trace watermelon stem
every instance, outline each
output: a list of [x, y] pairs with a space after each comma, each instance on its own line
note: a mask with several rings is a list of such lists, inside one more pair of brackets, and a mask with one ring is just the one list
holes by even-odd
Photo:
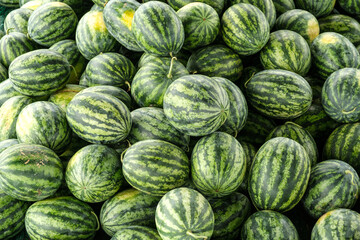
[[253, 73], [252, 74], [249, 79], [245, 82], [244, 87], [247, 88], [247, 85], [256, 73], [255, 72]]
[[194, 234], [193, 234], [191, 230], [189, 230], [185, 233], [188, 235], [194, 238], [199, 239], [207, 240], [209, 238], [206, 236], [198, 236]]
[[90, 212], [95, 216], [97, 223], [97, 227], [95, 231], [98, 231], [100, 229], [100, 225], [99, 220], [96, 214], [92, 211]]
[[75, 77], [78, 81], [78, 78], [79, 80], [77, 72], [74, 66], [72, 65], [70, 65], [70, 68], [74, 71]]
[[8, 35], [10, 30], [15, 29], [13, 28], [8, 28], [6, 31], [6, 35]]
[[131, 89], [131, 84], [127, 81], [125, 81], [125, 85], [128, 86], [127, 92], [129, 92]]
[[167, 76], [170, 80], [173, 76], [172, 77], [172, 72], [173, 68], [174, 60], [178, 60], [177, 59], [176, 57], [172, 55], [172, 52], [170, 53], [171, 59], [169, 72]]

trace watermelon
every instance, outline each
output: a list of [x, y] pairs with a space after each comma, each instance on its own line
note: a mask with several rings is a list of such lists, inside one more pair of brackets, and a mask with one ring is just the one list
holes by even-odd
[[250, 79], [257, 73], [263, 70], [264, 69], [260, 66], [261, 64], [259, 63], [259, 66], [249, 66], [244, 68], [243, 71], [243, 72], [239, 80], [239, 81], [236, 82], [236, 84], [241, 90], [245, 95], [246, 93], [246, 86], [245, 88], [246, 82]]
[[174, 144], [182, 148], [183, 150], [188, 151], [190, 138], [186, 135], [182, 133], [172, 126], [165, 116], [163, 109], [159, 108], [151, 107], [143, 107], [135, 110], [131, 112], [132, 123], [132, 127], [127, 139], [129, 140], [131, 144], [144, 140], [153, 139], [158, 139], [166, 141]]
[[131, 87], [131, 94], [133, 98], [138, 105], [142, 107], [163, 107], [163, 101], [164, 95], [167, 89], [172, 82], [178, 78], [189, 74], [188, 70], [179, 62], [175, 60], [175, 58], [172, 59], [167, 57], [155, 57], [150, 61], [146, 61], [143, 65], [137, 72], [133, 80]]
[[155, 219], [158, 232], [163, 240], [197, 239], [210, 239], [213, 233], [214, 225], [214, 213], [209, 203], [200, 193], [195, 190], [187, 188], [178, 188], [170, 191], [162, 197], [156, 209]]
[[331, 32], [326, 32], [320, 34], [313, 42], [311, 46], [311, 51], [312, 55], [313, 65], [318, 76], [325, 80], [334, 72], [342, 68], [356, 68], [360, 65], [359, 58], [360, 60], [359, 53], [354, 45], [345, 37], [337, 33]]
[[[167, 0], [168, 4], [176, 11], [177, 11], [181, 8], [193, 2], [201, 2], [207, 4], [216, 10], [216, 11], [220, 16], [225, 5], [225, 0], [195, 0]], [[150, 0], [148, 0], [143, 1], [146, 2]]]
[[247, 197], [243, 194], [235, 192], [223, 198], [217, 198], [209, 199], [209, 202], [213, 210], [215, 219], [214, 231], [211, 239], [216, 240], [221, 240], [225, 239], [230, 240], [235, 240], [240, 235], [241, 227], [244, 221], [249, 217], [251, 209], [251, 203]]
[[304, 76], [309, 72], [311, 64], [311, 54], [309, 46], [304, 38], [299, 34], [293, 31], [287, 30], [278, 30], [270, 34], [270, 38], [268, 42], [265, 46], [260, 53], [260, 59], [262, 64], [265, 69], [282, 69], [294, 72], [302, 76]]
[[65, 111], [53, 103], [45, 101], [36, 101], [38, 102], [31, 103], [22, 109], [18, 117], [16, 125], [16, 135], [20, 142], [22, 142], [42, 145], [51, 149], [57, 153], [62, 153], [71, 141], [71, 130], [67, 122]]
[[297, 230], [289, 218], [282, 214], [274, 211], [264, 210], [265, 211], [260, 211], [253, 214], [247, 219], [242, 228], [241, 235], [242, 239], [252, 240], [263, 239], [267, 239], [288, 240], [288, 239], [295, 240], [300, 240]]
[[280, 137], [286, 137], [291, 139], [294, 140], [302, 145], [306, 151], [309, 157], [312, 166], [316, 164], [318, 160], [319, 156], [319, 155], [316, 143], [311, 135], [307, 130], [300, 126], [292, 122], [287, 122], [283, 125], [277, 126], [268, 136], [266, 140], [270, 140], [271, 138]]
[[359, 177], [355, 170], [348, 164], [342, 161], [336, 160], [329, 160], [318, 163], [311, 171], [309, 184], [306, 192], [302, 200], [304, 207], [308, 214], [317, 219], [327, 212], [339, 208], [352, 208], [355, 204], [358, 198], [360, 190], [360, 182]]
[[63, 176], [63, 169], [61, 161], [55, 153], [50, 149], [40, 145], [21, 143], [9, 147], [0, 154], [0, 188], [8, 195], [14, 198], [25, 201], [38, 201], [48, 197], [55, 193], [60, 186]]
[[238, 54], [237, 54], [229, 48], [223, 45], [212, 45], [199, 49], [192, 54], [189, 59], [187, 63], [187, 68], [189, 72], [194, 73], [202, 74], [211, 77], [221, 77], [226, 78], [234, 82], [238, 80], [242, 73], [243, 68], [243, 64], [241, 59]]
[[172, 125], [180, 131], [191, 136], [203, 136], [214, 132], [222, 126], [229, 115], [230, 103], [227, 93], [219, 83], [212, 79], [203, 75], [188, 75], [179, 78], [170, 85], [165, 94], [163, 105], [165, 114]]
[[184, 42], [185, 37], [183, 25], [179, 17], [177, 16], [175, 11], [167, 4], [157, 1], [151, 1], [141, 5], [136, 11], [133, 18], [131, 30], [135, 37], [137, 43], [142, 50], [148, 53], [161, 56], [168, 56], [179, 52]]
[[246, 171], [246, 155], [240, 143], [233, 137], [227, 133], [219, 132], [215, 132], [200, 139], [196, 144], [192, 152], [191, 161], [191, 173], [193, 182], [198, 190], [204, 195], [219, 198], [230, 194], [238, 188], [244, 179]]
[[81, 75], [84, 71], [86, 67], [87, 63], [87, 60], [83, 57], [79, 51], [75, 41], [73, 40], [67, 39], [65, 40], [59, 41], [50, 47], [49, 49], [53, 50], [64, 55], [67, 59], [70, 65], [73, 66], [71, 72], [69, 79], [69, 83], [73, 84], [77, 84]]
[[347, 123], [356, 122], [360, 120], [360, 109], [358, 109], [358, 103], [360, 99], [358, 97], [360, 93], [360, 70], [353, 68], [343, 68], [332, 73], [327, 80], [326, 80], [322, 90], [322, 104], [327, 115], [331, 117], [334, 120], [341, 123]]
[[64, 111], [66, 112], [66, 110], [67, 106], [74, 96], [81, 91], [85, 89], [85, 87], [79, 85], [71, 84], [67, 84], [64, 88], [50, 95], [48, 101], [54, 103]]
[[90, 11], [85, 14], [79, 21], [77, 26], [76, 31], [75, 37], [77, 46], [81, 54], [88, 60], [90, 60], [94, 57], [101, 53], [111, 52], [116, 50], [117, 46], [117, 41], [111, 36], [106, 27], [103, 17], [103, 12], [98, 10], [96, 11]]
[[279, 15], [291, 10], [295, 9], [295, 5], [294, 0], [272, 0], [274, 4], [277, 14]]
[[113, 149], [104, 145], [93, 144], [85, 147], [76, 152], [69, 162], [66, 169], [65, 178], [67, 185], [74, 196], [79, 199], [85, 202], [95, 203], [96, 202], [102, 202], [108, 199], [116, 193], [122, 185], [123, 181], [122, 171], [120, 159], [116, 151]]
[[[247, 82], [246, 87], [247, 99], [253, 107], [261, 113], [272, 118], [283, 119], [291, 119], [299, 116], [306, 112], [310, 106], [312, 101], [312, 90], [308, 82], [304, 78], [297, 74], [286, 70], [265, 70], [256, 74]], [[277, 94], [273, 94], [275, 88]]]
[[177, 13], [182, 22], [184, 27], [185, 37], [183, 48], [187, 50], [191, 50], [194, 49], [211, 44], [216, 38], [220, 30], [220, 20], [219, 16], [216, 11], [212, 7], [205, 3], [198, 2], [194, 2], [186, 5], [178, 10]]
[[26, 230], [31, 239], [45, 239], [60, 240], [65, 239], [72, 240], [93, 239], [96, 232], [100, 227], [97, 216], [89, 205], [69, 196], [60, 197], [39, 201], [30, 206], [26, 213], [25, 220], [25, 224]]
[[99, 93], [100, 92], [86, 92], [77, 94], [69, 103], [66, 110], [66, 116], [71, 129], [81, 138], [88, 142], [102, 144], [112, 144], [117, 143], [125, 139], [130, 131], [131, 127], [131, 118], [130, 111], [122, 101], [112, 95]]
[[19, 5], [19, 0], [1, 0], [0, 3], [1, 6], [4, 6], [9, 8], [18, 7]]
[[136, 10], [140, 5], [140, 3], [134, 0], [113, 0], [108, 2], [104, 8], [103, 12], [104, 20], [106, 26], [110, 34], [120, 43], [128, 49], [134, 51], [142, 51], [136, 41], [135, 37], [132, 32], [132, 21]]
[[245, 56], [252, 55], [260, 51], [264, 46], [269, 39], [270, 31], [270, 27], [268, 22], [264, 14], [256, 7], [250, 4], [244, 3], [239, 3], [241, 4], [236, 4], [228, 8], [224, 13], [222, 17], [221, 22], [222, 27], [221, 29], [222, 37], [225, 43], [236, 52], [241, 55]]
[[123, 174], [128, 183], [135, 188], [146, 193], [156, 196], [161, 196], [163, 195], [172, 189], [182, 186], [189, 177], [189, 160], [185, 152], [174, 144], [162, 140], [154, 139], [144, 140], [136, 143], [126, 150], [122, 160], [123, 166]]
[[0, 141], [17, 137], [16, 132], [16, 125], [19, 113], [21, 112], [24, 107], [33, 102], [34, 101], [30, 98], [25, 96], [15, 96], [4, 102], [4, 103], [0, 108]]
[[1, 211], [0, 220], [0, 239], [8, 239], [16, 235], [24, 228], [25, 216], [26, 211], [29, 205], [27, 202], [22, 201], [18, 200], [6, 195], [4, 191], [0, 190], [0, 207]]
[[354, 211], [347, 209], [340, 208], [326, 213], [319, 218], [314, 227], [311, 234], [311, 240], [322, 239], [358, 239], [360, 235], [360, 214]]
[[127, 226], [121, 227], [118, 231], [111, 239], [112, 240], [130, 240], [137, 239], [156, 240], [161, 240], [161, 238], [155, 229], [154, 229], [147, 227], [142, 226], [138, 226], [134, 225], [136, 226]]
[[318, 17], [325, 16], [331, 13], [334, 8], [336, 0], [320, 0], [322, 1], [316, 0], [295, 0], [296, 7], [299, 9], [303, 9], [308, 11], [312, 13], [315, 17]]
[[13, 145], [19, 144], [19, 141], [16, 139], [5, 139], [7, 140], [0, 141], [0, 153], [2, 152], [9, 147]]
[[75, 31], [78, 21], [77, 17], [75, 13], [70, 6], [64, 3], [60, 2], [51, 2], [43, 5], [39, 7], [33, 12], [29, 18], [28, 23], [28, 32], [32, 40], [41, 45], [47, 47], [49, 47], [58, 41], [66, 39], [71, 37]]
[[109, 236], [112, 236], [123, 227], [136, 225], [141, 226], [155, 227], [155, 210], [160, 198], [139, 191], [135, 189], [128, 189], [118, 193], [104, 203], [102, 206], [100, 214], [100, 220], [102, 228]]
[[[22, 94], [15, 90], [14, 87], [14, 86], [10, 79], [8, 79], [0, 83], [0, 106], [2, 106], [4, 102], [12, 97], [17, 96], [22, 96]], [[1, 67], [1, 63], [0, 65]]]
[[305, 192], [310, 176], [310, 168], [311, 162], [306, 151], [302, 145], [291, 139], [283, 137], [276, 137], [266, 142], [258, 151], [253, 161], [250, 171], [248, 182], [248, 189], [251, 200], [257, 209], [270, 210], [281, 212], [285, 212], [291, 210], [301, 199]]
[[294, 9], [286, 12], [281, 15], [277, 18], [275, 26], [277, 30], [285, 29], [290, 30], [296, 32], [302, 36], [307, 42], [310, 46], [313, 41], [320, 33], [320, 28], [319, 23], [315, 16], [309, 12], [301, 9]]
[[360, 14], [360, 3], [356, 0], [338, 0], [338, 2], [342, 9], [344, 9], [347, 13], [351, 14], [358, 15]]
[[7, 78], [8, 80], [8, 72], [6, 68], [1, 64], [0, 65], [0, 82], [2, 82], [6, 80]]

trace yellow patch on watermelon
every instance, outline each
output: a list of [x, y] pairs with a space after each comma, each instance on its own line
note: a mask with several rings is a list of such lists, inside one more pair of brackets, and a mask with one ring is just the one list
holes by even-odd
[[35, 10], [44, 3], [43, 2], [42, 0], [32, 0], [34, 1], [30, 1], [20, 7], [22, 8], [26, 8], [34, 11]]
[[128, 9], [130, 10], [127, 10], [122, 14], [121, 18], [121, 22], [127, 26], [130, 31], [132, 27], [132, 22], [134, 15], [135, 11], [131, 9]]
[[321, 43], [326, 44], [332, 44], [336, 43], [338, 39], [330, 34], [326, 34], [328, 35], [322, 37], [320, 40]]
[[88, 25], [92, 27], [95, 31], [102, 32], [106, 32], [107, 30], [103, 17], [103, 13], [99, 11], [94, 11], [89, 17], [88, 21]]
[[135, 189], [129, 189], [127, 190], [126, 190], [122, 192], [120, 193], [122, 194], [118, 194], [114, 196], [115, 198], [119, 200], [123, 200], [130, 199], [136, 196], [141, 192]]
[[310, 39], [310, 43], [320, 34], [320, 30], [319, 25], [317, 20], [313, 19], [308, 22], [308, 34]]

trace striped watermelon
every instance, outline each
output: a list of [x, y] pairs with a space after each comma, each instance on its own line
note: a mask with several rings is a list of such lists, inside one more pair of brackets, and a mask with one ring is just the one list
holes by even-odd
[[53, 103], [60, 107], [65, 113], [66, 111], [67, 106], [74, 96], [85, 88], [85, 87], [79, 85], [71, 84], [67, 84], [63, 89], [59, 90], [51, 95], [50, 96], [48, 100], [48, 101]]
[[272, 210], [282, 212], [291, 210], [301, 199], [305, 192], [308, 182], [310, 174], [310, 168], [311, 162], [305, 149], [297, 142], [288, 138], [280, 137], [276, 137], [266, 142], [258, 151], [253, 161], [248, 180], [248, 188], [249, 194], [253, 203], [257, 209]]
[[85, 147], [76, 152], [69, 162], [66, 169], [65, 178], [67, 185], [74, 196], [79, 199], [85, 202], [95, 203], [96, 202], [102, 202], [108, 199], [116, 193], [123, 184], [123, 180], [121, 164], [119, 156], [115, 150], [104, 145], [93, 144]]
[[140, 3], [134, 0], [112, 0], [107, 3], [103, 10], [104, 16], [104, 21], [107, 28], [110, 34], [120, 43], [128, 49], [134, 51], [142, 51], [135, 39], [135, 37], [132, 32], [132, 21], [136, 10], [140, 5]]
[[26, 211], [29, 205], [27, 202], [21, 201], [13, 198], [5, 194], [4, 191], [0, 190], [0, 207], [1, 211], [0, 220], [0, 239], [8, 239], [16, 235], [24, 228], [25, 216]]
[[265, 211], [260, 211], [253, 214], [247, 219], [242, 228], [241, 235], [242, 239], [253, 240], [263, 239], [290, 240], [298, 240], [300, 239], [297, 231], [295, 227], [288, 217], [280, 213], [274, 211], [264, 210]]
[[33, 102], [34, 101], [30, 98], [25, 96], [15, 96], [4, 102], [4, 103], [0, 108], [0, 141], [7, 140], [5, 139], [17, 138], [16, 131], [16, 125], [19, 113], [21, 112], [24, 107]]
[[188, 70], [179, 62], [175, 60], [175, 58], [172, 59], [167, 57], [154, 57], [151, 61], [145, 62], [143, 66], [138, 70], [133, 80], [131, 87], [131, 94], [136, 103], [141, 107], [163, 107], [163, 99], [166, 91], [169, 86], [172, 82], [178, 78], [189, 74]]
[[21, 143], [9, 147], [0, 154], [0, 188], [8, 195], [20, 200], [29, 201], [38, 201], [48, 197], [55, 193], [60, 186], [63, 176], [63, 169], [61, 161], [55, 153], [50, 149], [40, 145]]
[[64, 55], [51, 50], [41, 49], [29, 52], [22, 55], [13, 60], [9, 67], [9, 77], [13, 84], [15, 89], [24, 95], [33, 96], [41, 96], [48, 95], [64, 87], [68, 81], [70, 74], [70, 65]]
[[191, 159], [191, 173], [193, 182], [198, 190], [205, 195], [219, 198], [230, 194], [238, 188], [244, 179], [246, 171], [246, 155], [240, 143], [233, 137], [227, 133], [219, 132], [215, 132], [200, 139], [196, 144], [192, 152]]
[[146, 193], [156, 196], [161, 196], [163, 195], [172, 189], [182, 186], [189, 177], [189, 160], [185, 152], [177, 146], [162, 140], [154, 139], [144, 140], [136, 143], [126, 150], [126, 152], [122, 159], [124, 176], [128, 183], [135, 188]]
[[[8, 79], [0, 83], [0, 106], [2, 106], [4, 102], [12, 97], [17, 96], [22, 96], [22, 94], [15, 90], [14, 87], [14, 86], [10, 79]], [[1, 63], [0, 65], [1, 67]]]
[[351, 17], [346, 15], [338, 14], [333, 14], [326, 17], [320, 18], [319, 20], [320, 28], [321, 32], [335, 32], [340, 34], [346, 37], [347, 38], [356, 46], [360, 44], [360, 25], [358, 21]]
[[247, 56], [252, 55], [260, 51], [264, 46], [269, 39], [270, 31], [270, 27], [268, 22], [264, 14], [256, 7], [250, 4], [244, 3], [239, 3], [241, 4], [236, 4], [228, 8], [224, 13], [221, 20], [222, 27], [221, 29], [222, 37], [225, 43], [236, 52], [241, 55]]
[[320, 33], [320, 28], [319, 23], [315, 16], [309, 12], [304, 10], [299, 9], [295, 9], [286, 12], [281, 15], [277, 18], [275, 27], [279, 30], [284, 29], [290, 30], [296, 32], [302, 36], [307, 42], [310, 46], [313, 41]]
[[334, 72], [342, 68], [356, 68], [360, 65], [359, 58], [360, 60], [359, 53], [354, 45], [345, 37], [337, 33], [331, 32], [326, 32], [321, 34], [312, 42], [311, 49], [313, 65], [318, 76], [325, 80]]
[[264, 14], [270, 26], [270, 30], [274, 25], [276, 20], [276, 10], [274, 4], [272, 0], [229, 0], [231, 5], [232, 5], [240, 3], [247, 3], [252, 5], [260, 9]]
[[222, 126], [229, 115], [230, 103], [227, 93], [221, 85], [214, 80], [203, 75], [187, 75], [176, 80], [170, 85], [165, 94], [163, 103], [165, 115], [173, 126], [185, 134], [192, 136], [203, 136], [214, 132]]
[[148, 227], [140, 226], [135, 226], [137, 225], [133, 226], [127, 226], [121, 227], [118, 231], [111, 239], [112, 240], [130, 240], [137, 239], [156, 240], [161, 240], [161, 238], [156, 230]]
[[144, 140], [153, 139], [158, 139], [166, 141], [174, 144], [182, 148], [183, 150], [188, 151], [190, 138], [186, 135], [182, 133], [172, 126], [165, 116], [163, 109], [159, 108], [151, 107], [146, 107], [137, 109], [131, 112], [132, 123], [132, 127], [130, 132], [128, 138], [131, 144]]
[[43, 5], [37, 8], [31, 15], [28, 21], [28, 32], [32, 40], [43, 46], [48, 47], [59, 41], [72, 37], [72, 36], [75, 31], [78, 21], [77, 17], [75, 13], [70, 6], [64, 3], [60, 2], [51, 2]]
[[[181, 8], [193, 2], [201, 2], [207, 4], [216, 10], [216, 11], [219, 15], [223, 12], [222, 11], [225, 6], [225, 0], [185, 0], [167, 0], [168, 4], [176, 11], [177, 11]], [[144, 0], [144, 2], [150, 1], [152, 0]]]
[[1, 38], [0, 43], [0, 61], [3, 66], [7, 68], [8, 68], [12, 61], [17, 57], [28, 52], [32, 51], [36, 49], [36, 44], [24, 34], [19, 32], [14, 32], [7, 34]]
[[117, 47], [117, 41], [111, 36], [106, 27], [103, 17], [103, 12], [98, 10], [96, 11], [89, 11], [80, 19], [76, 29], [75, 37], [77, 46], [81, 54], [88, 60], [90, 60], [94, 57], [101, 53], [110, 52], [115, 51]]
[[19, 144], [19, 141], [16, 139], [8, 139], [6, 140], [0, 141], [0, 153], [4, 151], [4, 150], [13, 145]]
[[360, 163], [359, 159], [360, 155], [360, 123], [352, 123], [350, 124], [345, 124], [340, 126], [333, 131], [327, 140], [324, 147], [323, 152], [323, 159], [335, 159], [344, 161], [351, 165], [359, 174], [360, 172]]
[[84, 92], [76, 95], [70, 102], [67, 107], [66, 113], [67, 119], [72, 130], [81, 138], [91, 143], [108, 144], [112, 144], [117, 143], [125, 139], [130, 131], [131, 127], [131, 118], [130, 111], [123, 102], [115, 97], [108, 94], [104, 94], [97, 92]]
[[242, 61], [238, 54], [237, 54], [229, 48], [223, 45], [212, 45], [199, 49], [192, 54], [189, 59], [187, 65], [188, 72], [202, 74], [211, 77], [221, 77], [226, 78], [234, 82], [238, 80], [242, 74], [243, 66]]
[[131, 61], [126, 57], [118, 53], [104, 53], [98, 55], [90, 60], [86, 67], [85, 71], [88, 87], [99, 85], [107, 85], [129, 89], [130, 83], [136, 72], [135, 68]]
[[360, 3], [356, 0], [338, 0], [338, 2], [342, 9], [343, 9], [348, 13], [356, 15], [359, 15], [360, 13]]
[[179, 52], [184, 42], [185, 37], [183, 25], [179, 17], [177, 16], [175, 11], [167, 4], [157, 1], [151, 1], [141, 5], [136, 11], [133, 18], [131, 31], [132, 31], [139, 46], [145, 52], [161, 56], [167, 56]]
[[251, 209], [251, 203], [249, 199], [244, 195], [240, 193], [235, 192], [228, 196], [223, 198], [216, 199], [216, 198], [208, 200], [213, 210], [215, 219], [214, 231], [211, 240], [235, 240], [240, 234], [241, 226], [245, 220], [249, 217]]
[[2, 82], [6, 80], [7, 78], [8, 80], [8, 71], [1, 63], [0, 65], [0, 82]]
[[0, 6], [4, 6], [10, 8], [18, 7], [19, 5], [19, 0], [1, 0], [0, 2]]
[[313, 166], [317, 163], [319, 156], [319, 155], [316, 143], [311, 135], [307, 130], [300, 126], [292, 122], [287, 122], [283, 125], [277, 126], [268, 136], [266, 140], [270, 140], [271, 138], [280, 137], [284, 137], [289, 138], [299, 143], [303, 146], [307, 153], [311, 162], [312, 167]]
[[332, 11], [334, 8], [336, 0], [320, 0], [322, 1], [316, 0], [295, 0], [295, 3], [297, 8], [306, 10], [312, 13], [315, 17], [319, 17], [329, 15]]
[[124, 226], [131, 226], [135, 225], [142, 226], [155, 227], [155, 210], [160, 198], [139, 191], [135, 189], [129, 189], [120, 192], [105, 202], [102, 206], [100, 214], [100, 220], [102, 228], [108, 235], [112, 236]]
[[189, 50], [194, 49], [211, 44], [216, 38], [220, 30], [220, 20], [219, 16], [215, 10], [209, 5], [205, 3], [198, 2], [194, 2], [186, 5], [178, 10], [177, 13], [183, 24], [185, 33], [185, 38], [183, 46], [184, 49]]
[[170, 191], [162, 197], [156, 209], [155, 221], [158, 232], [163, 240], [197, 239], [210, 239], [213, 233], [214, 225], [214, 214], [208, 201], [199, 193], [193, 189], [185, 188], [178, 188]]
[[93, 239], [96, 232], [100, 227], [97, 216], [89, 205], [69, 196], [60, 197], [39, 201], [30, 206], [26, 213], [25, 220], [25, 227], [31, 239], [47, 239], [58, 240], [63, 239], [72, 240]]
[[62, 153], [71, 141], [71, 130], [67, 122], [65, 111], [53, 103], [45, 101], [36, 101], [38, 102], [31, 103], [22, 109], [18, 117], [16, 125], [16, 135], [20, 142], [36, 144], [42, 145], [51, 149], [57, 153]]
[[360, 214], [354, 211], [347, 209], [340, 208], [326, 213], [318, 219], [312, 231], [311, 236], [311, 240], [322, 239], [359, 239], [360, 233]]
[[[312, 101], [312, 90], [308, 82], [298, 74], [284, 70], [265, 70], [256, 74], [247, 82], [246, 87], [247, 99], [253, 107], [261, 113], [272, 118], [285, 119], [291, 119], [299, 116], [306, 112], [310, 106]], [[274, 94], [274, 89], [276, 89], [276, 93]]]
[[360, 70], [353, 68], [343, 68], [332, 73], [326, 81], [322, 89], [322, 104], [327, 115], [331, 117], [334, 120], [341, 123], [347, 123], [356, 122], [360, 120], [360, 109], [358, 108], [358, 104], [360, 100], [359, 96], [360, 92]]
[[238, 189], [238, 191], [243, 193], [247, 193], [248, 182], [249, 174], [253, 160], [256, 154], [257, 150], [253, 145], [245, 141], [241, 140], [239, 140], [239, 142], [243, 148], [246, 158], [246, 171], [244, 179], [244, 181], [243, 181]]
[[274, 4], [277, 14], [279, 15], [291, 10], [295, 9], [295, 5], [294, 0], [272, 0]]
[[49, 48], [49, 49], [53, 50], [64, 55], [67, 59], [69, 63], [69, 64], [73, 66], [69, 79], [69, 83], [73, 84], [77, 84], [81, 75], [84, 71], [86, 67], [87, 63], [87, 61], [81, 54], [78, 49], [75, 41], [73, 40], [68, 39], [57, 42]]
[[352, 208], [355, 204], [358, 198], [360, 191], [360, 182], [359, 177], [355, 170], [348, 164], [342, 161], [336, 160], [328, 160], [317, 164], [311, 171], [309, 183], [307, 190], [302, 200], [304, 207], [308, 214], [317, 219], [327, 212], [339, 208]]

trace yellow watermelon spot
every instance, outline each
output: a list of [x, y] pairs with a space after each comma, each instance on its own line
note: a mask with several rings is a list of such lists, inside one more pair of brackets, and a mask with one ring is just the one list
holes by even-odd
[[308, 34], [310, 39], [310, 43], [320, 34], [320, 30], [319, 25], [317, 21], [317, 20], [314, 19], [308, 22]]
[[122, 15], [121, 18], [121, 22], [127, 26], [130, 31], [132, 27], [132, 22], [134, 15], [134, 11], [132, 9], [128, 9], [130, 10], [126, 10]]
[[332, 44], [337, 42], [337, 38], [335, 37], [331, 34], [328, 34], [324, 36], [320, 39], [321, 43], [328, 44]]
[[43, 2], [42, 0], [32, 0], [34, 1], [30, 1], [23, 5], [21, 8], [26, 8], [34, 11], [35, 10], [44, 3]]
[[51, 2], [51, 5], [54, 6], [58, 7], [62, 7], [67, 4], [64, 4], [66, 3], [61, 2]]
[[94, 11], [89, 17], [88, 21], [88, 25], [92, 26], [95, 30], [96, 31], [103, 32], [107, 31], [103, 17], [103, 13], [99, 11]]
[[334, 211], [330, 211], [326, 213], [320, 217], [316, 223], [316, 225], [320, 224], [321, 222], [325, 221], [325, 219], [329, 217], [332, 213]]
[[139, 194], [139, 191], [134, 189], [130, 189], [125, 191], [124, 191], [120, 194], [116, 195], [116, 198], [119, 200], [124, 200], [132, 198]]

